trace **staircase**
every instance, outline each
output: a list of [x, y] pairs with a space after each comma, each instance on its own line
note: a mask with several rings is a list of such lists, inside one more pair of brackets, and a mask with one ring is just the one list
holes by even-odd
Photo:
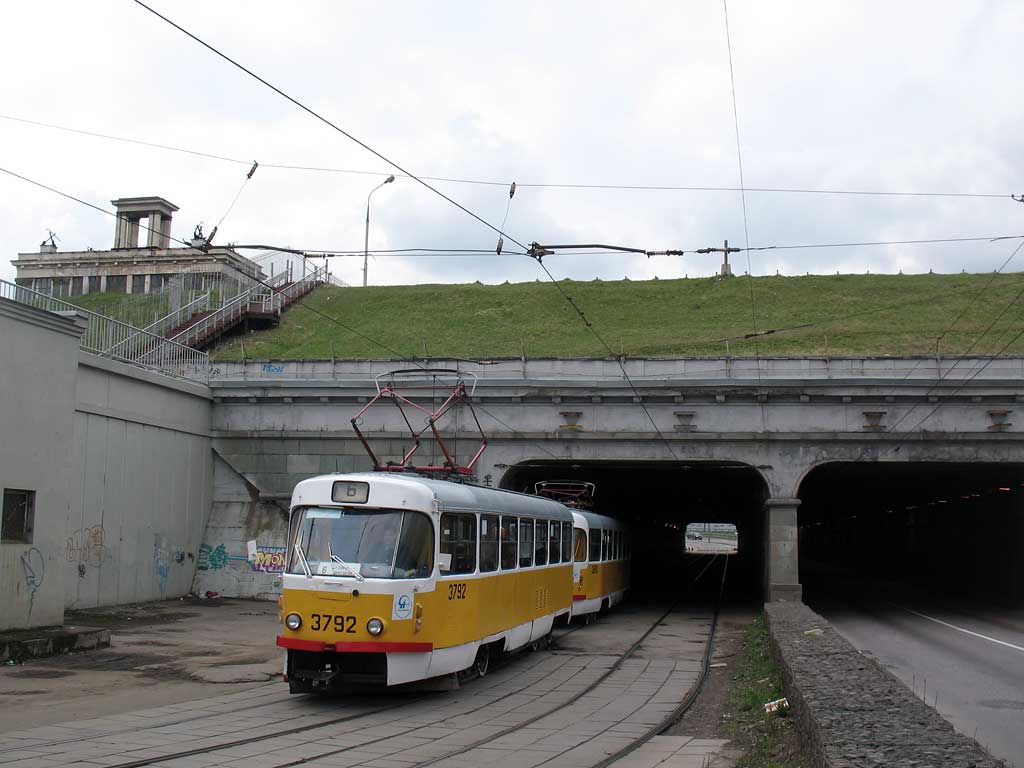
[[167, 339], [194, 349], [204, 349], [231, 329], [243, 323], [264, 327], [276, 326], [282, 312], [327, 280], [327, 270], [322, 266], [298, 281], [284, 282], [285, 272], [263, 285], [256, 286], [240, 294], [216, 310], [204, 309], [165, 333]]

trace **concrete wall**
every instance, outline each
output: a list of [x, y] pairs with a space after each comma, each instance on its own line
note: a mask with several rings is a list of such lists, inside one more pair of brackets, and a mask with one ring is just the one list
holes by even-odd
[[[215, 455], [212, 510], [197, 564], [194, 591], [199, 594], [214, 592], [225, 596], [264, 599], [276, 599], [280, 592], [284, 550], [286, 545], [288, 501], [260, 500], [257, 489], [223, 459]], [[250, 557], [249, 542], [255, 543], [255, 558]]]
[[211, 504], [213, 460], [209, 436], [211, 405], [208, 388], [163, 376], [81, 352], [75, 399], [73, 454], [75, 478], [71, 503], [65, 519], [65, 539], [62, 554], [66, 607], [81, 608], [175, 597], [190, 591]]
[[75, 385], [79, 343], [84, 324], [0, 298], [0, 483], [1, 487], [35, 491], [34, 531], [29, 542], [0, 542], [0, 630], [63, 623], [62, 568], [65, 524], [72, 501], [73, 469], [70, 447], [73, 439]]

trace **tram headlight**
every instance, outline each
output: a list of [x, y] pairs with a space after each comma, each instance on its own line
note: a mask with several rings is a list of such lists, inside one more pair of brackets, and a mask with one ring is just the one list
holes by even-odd
[[366, 627], [369, 634], [373, 636], [379, 636], [384, 630], [384, 624], [382, 620], [378, 618], [371, 618], [367, 623]]
[[302, 623], [301, 615], [295, 613], [289, 613], [286, 617], [284, 622], [286, 627], [291, 630], [298, 630]]

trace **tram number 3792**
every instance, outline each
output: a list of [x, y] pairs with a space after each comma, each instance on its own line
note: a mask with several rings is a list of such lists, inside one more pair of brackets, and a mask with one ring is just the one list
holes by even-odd
[[465, 583], [453, 583], [448, 585], [448, 600], [460, 600], [465, 599], [467, 586]]
[[353, 635], [356, 631], [357, 618], [353, 616], [336, 615], [313, 613], [311, 617], [310, 629], [314, 631], [328, 631], [333, 628], [337, 632], [352, 633]]

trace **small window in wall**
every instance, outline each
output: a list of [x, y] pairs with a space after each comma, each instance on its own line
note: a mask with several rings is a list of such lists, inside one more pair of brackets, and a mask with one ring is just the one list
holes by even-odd
[[572, 562], [573, 531], [573, 526], [571, 522], [562, 522], [562, 562]]
[[480, 572], [492, 572], [498, 570], [499, 554], [499, 518], [495, 515], [481, 515], [480, 522]]
[[[474, 573], [476, 565], [476, 520], [475, 515], [446, 513], [441, 515], [440, 524], [441, 530], [439, 544], [440, 554], [450, 556], [450, 568], [440, 568], [442, 574], [452, 574], [450, 575]], [[446, 558], [442, 557], [442, 567]]]
[[519, 567], [528, 567], [532, 566], [534, 527], [533, 521], [528, 519], [521, 519], [519, 527]]
[[574, 532], [575, 539], [574, 544], [574, 558], [575, 562], [585, 562], [588, 558], [588, 549], [587, 534], [585, 530], [576, 528]]
[[0, 518], [0, 541], [24, 543], [33, 543], [35, 490], [4, 489], [3, 496], [2, 518]]
[[145, 290], [145, 275], [133, 275], [131, 278], [131, 293], [143, 293]]
[[552, 564], [558, 564], [561, 560], [561, 545], [560, 541], [561, 537], [561, 523], [557, 521], [551, 521], [550, 526], [549, 551], [550, 549], [549, 562]]
[[107, 292], [112, 293], [125, 293], [127, 285], [127, 275], [109, 275], [107, 278]]
[[534, 556], [534, 563], [538, 566], [542, 566], [547, 564], [548, 530], [548, 521], [536, 521], [536, 526]]
[[78, 296], [82, 294], [83, 290], [83, 277], [79, 276], [71, 277], [71, 296]]
[[601, 560], [601, 542], [602, 540], [601, 529], [592, 528], [590, 531], [590, 547], [589, 560], [592, 562], [597, 562]]
[[169, 275], [161, 274], [152, 274], [150, 277], [150, 292], [158, 292], [167, 284]]
[[89, 293], [97, 293], [101, 291], [102, 282], [100, 281], [102, 280], [101, 276], [88, 276], [88, 289]]
[[518, 523], [517, 518], [513, 517], [503, 516], [501, 519], [501, 570], [511, 570], [517, 568], [518, 552]]

